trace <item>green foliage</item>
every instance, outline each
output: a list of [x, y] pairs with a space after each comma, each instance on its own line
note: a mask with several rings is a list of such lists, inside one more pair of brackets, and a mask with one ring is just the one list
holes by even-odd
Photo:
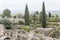
[[0, 24], [3, 24], [3, 20], [0, 19]]
[[30, 25], [29, 14], [28, 7], [26, 3], [25, 13], [24, 17], [25, 15], [25, 25], [28, 26]]
[[38, 24], [35, 26], [40, 27], [41, 27], [41, 24]]
[[5, 17], [11, 17], [11, 11], [9, 9], [5, 9], [3, 12], [2, 18], [3, 17], [7, 16]]
[[60, 22], [60, 18], [53, 17], [49, 17], [51, 18], [47, 21], [54, 22]]
[[32, 22], [32, 15], [29, 15], [29, 18], [31, 24]]
[[6, 30], [7, 29], [11, 29], [13, 27], [10, 25], [5, 25]]
[[30, 26], [27, 26], [23, 27], [26, 32], [29, 32], [30, 30]]
[[18, 24], [24, 25], [24, 22], [23, 21], [19, 21]]
[[4, 25], [6, 29], [11, 29], [12, 28], [10, 20], [4, 19], [5, 20], [1, 20], [0, 23], [1, 24], [3, 24]]
[[34, 23], [38, 23], [39, 21], [39, 12], [37, 11], [33, 14], [32, 18], [33, 18]]
[[52, 18], [52, 16], [49, 21], [52, 22], [56, 22], [56, 18]]
[[39, 13], [40, 12], [36, 11], [35, 14], [38, 15]]
[[42, 10], [41, 19], [42, 23], [42, 27], [45, 28], [46, 26], [46, 17], [45, 8], [44, 1], [43, 3]]
[[40, 15], [39, 20], [41, 24], [42, 22], [42, 12], [40, 12]]
[[59, 15], [55, 14], [58, 19]]
[[13, 16], [13, 18], [16, 18], [16, 16]]
[[49, 11], [49, 19], [51, 17], [51, 13]]
[[60, 27], [58, 25], [58, 27], [53, 35], [53, 37], [59, 39], [60, 35]]
[[34, 13], [33, 18], [34, 24], [36, 20], [36, 15]]

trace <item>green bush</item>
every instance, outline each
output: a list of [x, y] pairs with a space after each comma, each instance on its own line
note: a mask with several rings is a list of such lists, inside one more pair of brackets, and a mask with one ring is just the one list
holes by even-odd
[[19, 21], [18, 24], [24, 25], [24, 22], [23, 21]]
[[5, 28], [8, 29], [12, 29], [12, 26], [10, 25], [5, 25]]
[[12, 28], [10, 20], [4, 19], [5, 20], [0, 20], [0, 24], [3, 24], [4, 25], [6, 29], [11, 29]]
[[13, 16], [13, 18], [16, 18], [16, 16]]
[[48, 18], [48, 21], [53, 22], [60, 22], [60, 18], [52, 17], [51, 16], [49, 20]]
[[48, 20], [51, 22], [56, 22], [58, 20], [56, 18], [52, 18], [52, 17]]
[[22, 28], [27, 32], [31, 31], [30, 30], [30, 26], [26, 26]]
[[11, 17], [11, 11], [8, 9], [4, 9], [2, 16], [4, 19], [5, 15], [7, 17]]
[[60, 26], [59, 29], [58, 27], [53, 35], [54, 38], [58, 38], [59, 40], [60, 34]]
[[36, 27], [41, 27], [42, 25], [41, 24], [37, 24]]

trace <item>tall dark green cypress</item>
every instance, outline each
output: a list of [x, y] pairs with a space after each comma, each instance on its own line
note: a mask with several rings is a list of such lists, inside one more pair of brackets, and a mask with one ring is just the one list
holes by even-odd
[[51, 13], [49, 11], [49, 19], [51, 17]]
[[42, 27], [45, 28], [46, 28], [46, 17], [45, 6], [44, 2], [43, 1], [42, 10], [42, 19], [41, 17], [42, 21]]
[[25, 25], [28, 26], [30, 25], [29, 17], [29, 13], [27, 4], [26, 3], [25, 13], [24, 17], [25, 15]]

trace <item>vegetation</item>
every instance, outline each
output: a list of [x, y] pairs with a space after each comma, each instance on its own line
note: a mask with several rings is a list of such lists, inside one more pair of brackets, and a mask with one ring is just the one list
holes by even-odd
[[23, 25], [24, 25], [24, 22], [22, 21], [18, 21], [18, 24]]
[[45, 8], [44, 1], [43, 4], [42, 8], [42, 12], [41, 16], [42, 14], [41, 18], [42, 17], [41, 19], [42, 23], [42, 27], [45, 28], [46, 28], [46, 17]]
[[58, 27], [53, 35], [53, 38], [59, 38], [60, 36], [60, 27]]
[[37, 25], [39, 22], [39, 12], [37, 10], [35, 13], [36, 17], [35, 18]]
[[49, 19], [51, 17], [51, 13], [49, 11]]
[[31, 31], [30, 30], [30, 26], [26, 26], [22, 28], [27, 32]]
[[[34, 31], [37, 27], [43, 27], [43, 28], [46, 28], [46, 27], [55, 27], [55, 26], [60, 26], [59, 24], [60, 24], [60, 23], [57, 22], [60, 22], [60, 19], [59, 16], [56, 14], [52, 16], [52, 14], [49, 12], [47, 16], [46, 11], [45, 11], [45, 5], [43, 1], [43, 5], [42, 5], [42, 11], [40, 12], [40, 15], [38, 11], [35, 11], [34, 14], [29, 15], [28, 5], [26, 3], [25, 14], [23, 19], [23, 15], [20, 14], [13, 16], [14, 19], [13, 19], [13, 21], [10, 21], [9, 19], [0, 20], [0, 24], [3, 24], [5, 26], [6, 29], [12, 29], [12, 25], [14, 26], [16, 26], [16, 25], [20, 27], [17, 27], [18, 29], [24, 29], [24, 31], [29, 32], [31, 30], [31, 27]], [[3, 14], [2, 17], [11, 17], [11, 11], [9, 9], [6, 9], [3, 11]], [[60, 28], [57, 29], [54, 35], [54, 37], [56, 37], [56, 35], [60, 36], [58, 34], [60, 34]], [[35, 31], [36, 33], [42, 34], [42, 31], [39, 30], [39, 31]], [[23, 20], [20, 19], [15, 20], [16, 17], [18, 17], [18, 18], [22, 18]], [[11, 22], [13, 22], [11, 23]], [[13, 24], [11, 25], [11, 24]]]
[[16, 18], [16, 16], [13, 16], [13, 18]]
[[10, 20], [4, 19], [5, 20], [1, 20], [0, 23], [1, 24], [3, 24], [4, 25], [6, 29], [11, 29], [12, 28]]
[[25, 25], [28, 26], [30, 25], [29, 14], [28, 7], [26, 3], [25, 14]]
[[9, 9], [5, 9], [3, 12], [2, 18], [3, 17], [11, 17], [11, 11]]
[[33, 18], [34, 24], [36, 20], [36, 15], [34, 13]]

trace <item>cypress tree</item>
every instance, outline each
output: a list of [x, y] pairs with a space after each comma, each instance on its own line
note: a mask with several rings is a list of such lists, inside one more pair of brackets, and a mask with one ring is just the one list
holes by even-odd
[[24, 19], [25, 17], [25, 25], [28, 26], [30, 25], [29, 17], [29, 13], [27, 4], [26, 3], [25, 13], [24, 17], [25, 15]]
[[49, 11], [49, 19], [51, 17], [51, 13]]
[[45, 28], [46, 26], [46, 16], [45, 9], [45, 5], [43, 1], [42, 12], [42, 19], [41, 17], [42, 21], [42, 27]]

